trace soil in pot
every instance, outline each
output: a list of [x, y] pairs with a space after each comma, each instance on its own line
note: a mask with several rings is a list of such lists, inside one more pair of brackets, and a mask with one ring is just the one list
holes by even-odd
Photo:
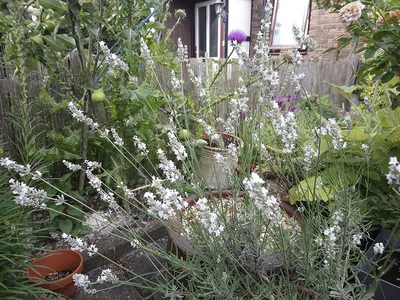
[[56, 281], [65, 277], [72, 273], [73, 273], [73, 271], [69, 269], [65, 269], [67, 270], [62, 270], [51, 273], [45, 276], [44, 279], [45, 280], [49, 282], [51, 282]]

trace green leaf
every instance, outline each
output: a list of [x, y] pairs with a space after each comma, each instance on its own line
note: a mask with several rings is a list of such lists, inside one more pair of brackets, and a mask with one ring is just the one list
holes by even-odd
[[395, 75], [395, 73], [390, 71], [388, 72], [381, 78], [381, 82], [384, 83], [386, 83], [390, 81]]
[[84, 213], [77, 207], [74, 206], [70, 206], [69, 208], [68, 206], [67, 213], [70, 215], [82, 221], [86, 218], [84, 218]]
[[70, 234], [72, 230], [73, 226], [73, 222], [69, 219], [61, 219], [58, 221], [58, 225], [60, 229], [63, 233]]
[[57, 206], [53, 206], [51, 210], [49, 208], [49, 215], [50, 221], [51, 223], [54, 219], [56, 217], [60, 215], [61, 215], [61, 214], [63, 210], [63, 206], [61, 205]]
[[162, 23], [158, 22], [149, 22], [147, 25], [148, 28], [151, 28], [156, 30], [157, 31], [163, 31], [165, 27], [164, 26]]
[[54, 36], [50, 35], [45, 35], [47, 36], [43, 36], [43, 38], [51, 48], [55, 51], [60, 52], [64, 50], [65, 50], [65, 46], [61, 39], [56, 39]]
[[44, 8], [47, 9], [51, 9], [58, 12], [65, 12], [66, 10], [65, 6], [63, 4], [60, 0], [39, 0], [39, 4]]
[[375, 54], [377, 50], [374, 48], [368, 48], [364, 53], [364, 57], [365, 59], [369, 59], [372, 58]]
[[58, 34], [57, 37], [58, 38], [63, 42], [66, 47], [71, 48], [75, 48], [76, 46], [76, 44], [74, 38], [71, 37], [66, 34]]
[[350, 139], [357, 141], [363, 141], [367, 140], [370, 136], [370, 135], [365, 133], [363, 128], [359, 127], [353, 127], [350, 131], [344, 130], [342, 131], [342, 135], [347, 138]]
[[338, 86], [331, 83], [327, 83], [331, 86], [343, 96], [347, 99], [350, 99], [351, 94], [357, 89], [357, 86], [354, 85], [350, 86]]
[[[318, 200], [329, 201], [333, 196], [333, 191], [325, 186], [320, 189], [316, 189], [316, 177], [312, 176], [302, 181], [296, 186], [289, 190], [290, 200], [292, 204], [300, 200], [304, 200], [309, 201]], [[315, 189], [315, 194], [314, 192]]]
[[85, 3], [82, 3], [81, 7], [83, 8], [81, 9], [89, 12], [96, 12], [97, 10], [93, 3], [91, 2], [84, 2]]

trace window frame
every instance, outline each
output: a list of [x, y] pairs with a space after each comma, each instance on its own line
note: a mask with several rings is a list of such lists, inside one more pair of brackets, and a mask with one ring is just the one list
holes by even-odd
[[[274, 0], [273, 9], [273, 13], [271, 23], [270, 37], [269, 41], [269, 45], [271, 52], [276, 52], [278, 53], [282, 50], [290, 49], [294, 47], [294, 45], [273, 45], [273, 40], [275, 31], [277, 15], [278, 13], [278, 4], [280, 0]], [[308, 5], [308, 9], [304, 19], [303, 18], [302, 27], [299, 29], [307, 35], [310, 27], [310, 22], [312, 6], [312, 0], [307, 0], [309, 1]], [[302, 52], [306, 52], [306, 48], [307, 47], [303, 46], [302, 47], [298, 47], [298, 50]]]
[[[210, 55], [210, 11], [212, 5], [215, 4], [215, 0], [211, 0], [207, 1], [203, 1], [195, 4], [195, 52], [196, 58], [206, 58], [199, 56], [199, 7], [206, 7], [206, 54]], [[208, 56], [210, 58], [221, 58], [222, 42], [223, 38], [221, 34], [222, 26], [221, 22], [221, 18], [217, 15], [218, 21], [218, 34], [217, 32], [218, 41], [217, 50], [218, 56]]]

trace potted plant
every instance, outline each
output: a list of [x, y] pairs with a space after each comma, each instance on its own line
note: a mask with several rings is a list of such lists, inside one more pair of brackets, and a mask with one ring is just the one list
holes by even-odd
[[80, 253], [69, 249], [61, 249], [46, 253], [37, 259], [34, 260], [32, 264], [27, 270], [27, 275], [29, 279], [37, 284], [41, 287], [62, 295], [67, 298], [73, 298], [76, 292], [76, 287], [73, 281], [73, 275], [82, 272], [83, 264], [83, 258]]
[[[400, 257], [399, 253], [400, 245], [400, 240], [398, 237], [394, 237], [390, 231], [382, 229], [366, 253], [367, 262], [363, 265], [359, 267], [358, 274], [359, 279], [368, 287], [377, 287], [373, 298], [377, 300], [383, 299], [388, 300], [395, 300], [399, 299], [400, 293], [400, 281], [397, 279], [400, 278]], [[390, 255], [389, 265], [383, 273], [382, 277], [378, 280], [375, 275], [381, 272], [381, 268], [386, 266], [387, 259], [385, 259], [386, 255]], [[384, 247], [386, 249], [394, 249], [394, 251], [383, 251]], [[377, 248], [381, 247], [380, 252]]]
[[202, 155], [198, 163], [198, 175], [210, 188], [223, 190], [229, 187], [228, 177], [234, 173], [238, 163], [238, 158], [240, 150], [243, 148], [243, 141], [237, 137], [227, 133], [216, 133], [220, 136], [220, 140], [212, 140], [208, 135], [204, 134], [203, 138], [208, 144], [203, 146]]

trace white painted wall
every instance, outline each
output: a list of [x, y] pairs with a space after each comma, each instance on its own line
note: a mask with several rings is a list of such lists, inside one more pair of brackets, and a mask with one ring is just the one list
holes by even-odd
[[[251, 35], [251, 6], [252, 0], [229, 0], [228, 27], [228, 33], [231, 31], [236, 29], [241, 30], [249, 36]], [[241, 46], [244, 48], [249, 55], [249, 50], [250, 42], [243, 42]], [[229, 44], [228, 47], [228, 55], [232, 49], [232, 48]], [[237, 57], [235, 54], [231, 57]]]

